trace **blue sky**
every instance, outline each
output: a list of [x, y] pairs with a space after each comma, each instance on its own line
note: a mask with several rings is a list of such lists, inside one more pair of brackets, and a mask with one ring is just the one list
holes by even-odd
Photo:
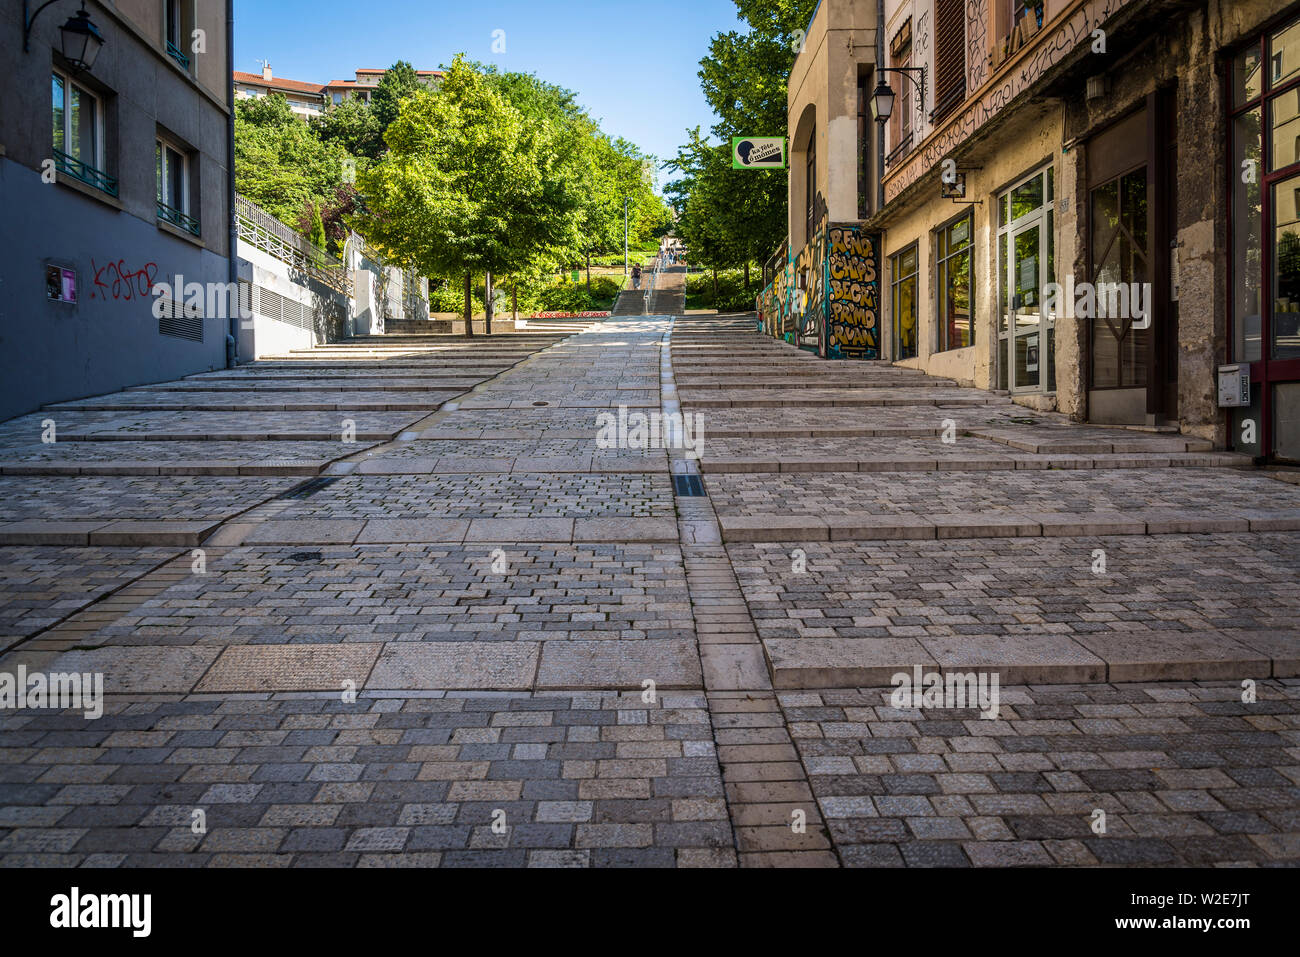
[[[699, 88], [698, 65], [715, 33], [740, 28], [732, 0], [664, 0], [658, 4], [631, 0], [472, 0], [450, 3], [434, 0], [236, 0], [236, 70], [260, 72], [259, 60], [269, 60], [277, 77], [316, 82], [351, 79], [356, 68], [384, 68], [403, 58], [419, 69], [435, 69], [460, 52], [508, 70], [528, 72], [575, 91], [584, 107], [612, 134], [623, 136], [663, 159], [674, 156], [687, 128], [700, 125], [707, 129], [716, 121]], [[492, 54], [494, 30], [505, 30], [506, 55]]]

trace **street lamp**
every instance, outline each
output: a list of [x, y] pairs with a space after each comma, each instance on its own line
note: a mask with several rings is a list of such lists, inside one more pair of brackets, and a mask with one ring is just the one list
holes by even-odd
[[878, 82], [872, 94], [871, 103], [872, 114], [878, 125], [877, 211], [883, 209], [885, 202], [884, 168], [887, 161], [885, 153], [885, 127], [893, 112], [896, 95], [890, 86], [885, 82], [883, 73], [899, 73], [907, 77], [918, 89], [920, 111], [925, 112], [926, 72], [925, 67], [901, 67], [899, 68], [877, 68]]
[[[60, 29], [62, 54], [76, 72], [90, 71], [105, 41], [96, 25], [90, 19], [83, 0], [81, 11], [69, 18]], [[24, 0], [24, 52], [30, 52], [30, 37], [34, 22], [40, 13], [58, 0], [49, 0], [33, 12], [29, 12], [29, 0]]]
[[628, 210], [630, 197], [625, 197], [623, 206], [624, 208], [625, 232], [625, 279], [629, 274], [629, 263], [628, 240], [629, 235], [628, 222]]
[[926, 72], [925, 67], [902, 67], [900, 68], [880, 68], [877, 72], [881, 75], [872, 95], [872, 112], [875, 120], [882, 123], [887, 122], [892, 116], [896, 95], [890, 86], [885, 81], [883, 73], [901, 73], [917, 86], [920, 99], [919, 108], [923, 113], [925, 108]]

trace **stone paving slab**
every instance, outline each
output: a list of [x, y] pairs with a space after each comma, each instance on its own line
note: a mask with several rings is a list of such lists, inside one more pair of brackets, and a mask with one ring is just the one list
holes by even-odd
[[[780, 687], [849, 686], [864, 682], [863, 669], [906, 670], [913, 662], [881, 641], [914, 638], [941, 667], [985, 665], [1007, 671], [1007, 681], [1195, 680], [1220, 677], [1225, 669], [1259, 677], [1291, 674], [1300, 648], [1300, 609], [1291, 595], [1300, 553], [1286, 534], [1232, 535], [1194, 543], [1188, 538], [1126, 538], [998, 540], [900, 543], [800, 543], [805, 572], [796, 572], [790, 544], [731, 544], [727, 550]], [[1093, 574], [1098, 550], [1106, 554], [1106, 573]], [[1268, 636], [1267, 643], [1249, 644], [1252, 633]]]
[[427, 690], [531, 690], [534, 685], [540, 646], [539, 642], [486, 643], [468, 642], [406, 643], [399, 642], [386, 644], [366, 684], [367, 690], [402, 691]]
[[234, 692], [337, 691], [356, 691], [363, 687], [383, 647], [380, 643], [353, 643], [333, 645], [235, 646], [226, 649], [208, 671], [195, 690], [199, 693]]
[[238, 412], [209, 412], [186, 410], [155, 412], [133, 412], [124, 410], [111, 412], [43, 412], [17, 418], [0, 425], [0, 443], [40, 441], [44, 422], [50, 420], [56, 422], [58, 441], [149, 441], [206, 439], [217, 441], [342, 441], [347, 421], [353, 423], [355, 442], [388, 441], [420, 418], [417, 412], [361, 412], [350, 410], [328, 413], [242, 411]]
[[104, 691], [109, 694], [166, 693], [184, 694], [192, 691], [216, 659], [221, 649], [209, 647], [174, 647], [138, 645], [130, 647], [108, 647], [70, 651], [55, 658], [48, 666], [49, 673], [102, 673], [104, 677]]

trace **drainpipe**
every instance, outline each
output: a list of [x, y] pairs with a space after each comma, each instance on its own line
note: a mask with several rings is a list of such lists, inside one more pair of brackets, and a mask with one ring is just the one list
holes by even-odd
[[[883, 181], [886, 154], [885, 152], [884, 123], [877, 123], [877, 170], [878, 192], [876, 213], [879, 214], [885, 205], [885, 191]], [[879, 71], [885, 61], [885, 44], [884, 40], [885, 20], [885, 7], [884, 0], [877, 0], [876, 23], [876, 78], [879, 79]]]
[[229, 228], [228, 247], [228, 276], [229, 288], [236, 291], [233, 295], [234, 301], [228, 309], [228, 329], [226, 341], [226, 368], [234, 368], [238, 363], [238, 336], [242, 311], [241, 298], [238, 294], [238, 227], [236, 214], [235, 141], [234, 111], [235, 103], [233, 74], [235, 65], [234, 46], [234, 0], [226, 0], [227, 37], [226, 42], [227, 61], [225, 77], [229, 112], [227, 127], [227, 189]]

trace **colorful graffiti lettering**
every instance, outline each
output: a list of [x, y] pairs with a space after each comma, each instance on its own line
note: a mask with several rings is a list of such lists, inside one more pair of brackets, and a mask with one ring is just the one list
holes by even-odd
[[879, 353], [879, 290], [876, 239], [872, 236], [863, 234], [858, 227], [850, 225], [836, 225], [829, 230], [829, 265], [830, 282], [828, 355], [833, 358], [851, 358], [876, 359]]
[[92, 271], [94, 275], [94, 289], [91, 293], [91, 299], [97, 298], [130, 301], [137, 298], [150, 298], [159, 266], [153, 262], [146, 263], [143, 268], [133, 271], [129, 269], [125, 259], [109, 263], [100, 268], [92, 257]]
[[773, 265], [774, 278], [760, 296], [760, 330], [828, 358], [876, 359], [879, 354], [879, 273], [876, 237], [863, 234], [856, 225], [828, 225], [823, 218], [815, 231], [811, 242], [796, 256], [784, 248]]

